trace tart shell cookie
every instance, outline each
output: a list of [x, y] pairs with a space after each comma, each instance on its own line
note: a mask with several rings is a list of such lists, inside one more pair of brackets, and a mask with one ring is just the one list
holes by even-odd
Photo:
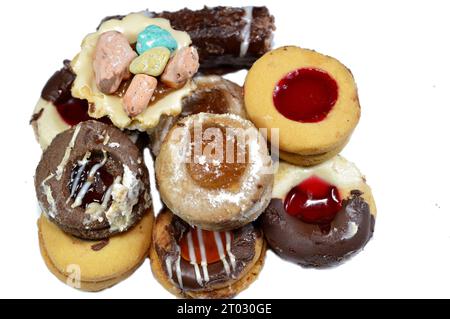
[[[208, 230], [227, 230], [240, 227], [256, 219], [269, 203], [273, 184], [272, 162], [268, 152], [266, 142], [249, 120], [245, 120], [238, 116], [229, 114], [221, 115], [201, 113], [184, 118], [170, 131], [162, 146], [155, 164], [156, 177], [163, 202], [170, 208], [172, 212], [190, 224], [199, 226]], [[229, 158], [231, 148], [235, 150]]]
[[[162, 286], [177, 297], [184, 298], [231, 298], [246, 288], [255, 281], [263, 266], [266, 249], [265, 241], [260, 230], [253, 225], [249, 224], [240, 229], [230, 232], [218, 232], [214, 233], [192, 228], [165, 208], [156, 220], [153, 235], [153, 241], [150, 251], [151, 268], [155, 277]], [[199, 230], [202, 237], [204, 249], [199, 248]], [[209, 261], [203, 267], [201, 262], [202, 258]], [[204, 251], [203, 258], [201, 251]]]
[[340, 156], [336, 156], [332, 159], [321, 164], [310, 168], [299, 167], [282, 162], [276, 175], [274, 188], [271, 202], [266, 210], [262, 215], [260, 221], [269, 246], [282, 258], [303, 266], [316, 267], [324, 267], [336, 265], [363, 249], [372, 236], [374, 229], [376, 210], [375, 203], [371, 193], [370, 187], [366, 184], [365, 179], [354, 165]]
[[150, 209], [136, 226], [127, 232], [103, 241], [88, 241], [79, 239], [64, 232], [48, 219], [46, 215], [42, 214], [38, 221], [40, 250], [43, 258], [48, 268], [58, 279], [74, 288], [86, 291], [99, 291], [110, 287], [127, 278], [140, 266], [147, 256], [150, 245], [154, 216]]
[[36, 170], [35, 181], [36, 192], [40, 206], [50, 219], [65, 231], [75, 236], [86, 239], [99, 239], [106, 238], [116, 233], [125, 231], [136, 223], [151, 204], [151, 199], [149, 193], [149, 177], [140, 151], [127, 135], [116, 128], [96, 121], [86, 121], [58, 135], [44, 153]]
[[281, 151], [296, 154], [300, 156], [313, 156], [333, 151], [345, 144], [360, 119], [360, 108], [356, 86], [352, 74], [345, 66], [335, 59], [313, 51], [291, 46], [279, 48], [266, 54], [255, 63], [247, 75], [244, 87], [245, 93], [245, 104], [248, 115], [258, 128], [279, 128], [279, 145]]

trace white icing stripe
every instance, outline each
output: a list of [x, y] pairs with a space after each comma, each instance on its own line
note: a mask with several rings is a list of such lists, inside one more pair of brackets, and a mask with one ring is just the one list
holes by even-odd
[[179, 255], [176, 262], [176, 272], [178, 284], [181, 289], [184, 289], [183, 284], [181, 270], [181, 265], [180, 267], [181, 259], [181, 254], [179, 254]]
[[193, 265], [197, 282], [201, 287], [203, 283], [203, 282], [198, 265], [197, 263], [195, 251], [194, 244], [193, 245], [192, 231], [189, 231], [187, 235], [188, 246], [190, 263]]
[[223, 264], [224, 268], [224, 269], [227, 275], [230, 275], [230, 267], [226, 259], [226, 257], [224, 253], [222, 240], [219, 232], [215, 231], [214, 232], [214, 236], [217, 249], [219, 256]]
[[197, 227], [197, 234], [199, 243], [201, 258], [201, 264], [204, 276], [205, 283], [209, 281], [208, 265], [207, 262], [206, 251], [203, 238], [202, 229], [199, 227]]
[[236, 260], [234, 255], [232, 254], [231, 249], [231, 235], [229, 231], [227, 231], [225, 232], [226, 242], [226, 250], [230, 260], [230, 261], [233, 271], [236, 267]]
[[77, 174], [72, 185], [71, 192], [70, 196], [68, 200], [68, 202], [73, 195], [74, 195], [78, 185], [81, 175], [83, 172], [86, 166], [89, 162], [88, 158], [89, 158], [91, 153], [88, 151], [83, 158], [79, 163], [80, 165], [81, 163], [81, 167], [78, 168]]
[[91, 169], [85, 182], [80, 190], [77, 195], [74, 202], [71, 206], [73, 208], [80, 206], [84, 197], [88, 191], [93, 181], [93, 178], [96, 173], [106, 162], [108, 157], [107, 158], [106, 152], [102, 152], [104, 157], [102, 161], [102, 162], [95, 164]]
[[253, 6], [249, 6], [244, 8], [245, 14], [243, 17], [245, 24], [242, 30], [242, 41], [240, 47], [240, 57], [244, 57], [247, 53], [249, 46], [250, 42], [251, 30], [251, 26], [253, 18]]
[[168, 275], [168, 277], [172, 280], [173, 273], [172, 270], [172, 261], [170, 256], [166, 258], [165, 262], [166, 268]]
[[106, 209], [108, 203], [111, 197], [114, 185], [117, 184], [119, 184], [121, 181], [121, 176], [117, 176], [119, 177], [116, 177], [113, 183], [114, 184], [111, 184], [105, 193], [101, 206], [102, 206], [102, 208]]
[[56, 179], [59, 180], [61, 179], [62, 175], [63, 172], [75, 143], [76, 139], [81, 127], [80, 125], [77, 125], [75, 129], [74, 133], [65, 151], [65, 153], [60, 163], [57, 167], [56, 172]]

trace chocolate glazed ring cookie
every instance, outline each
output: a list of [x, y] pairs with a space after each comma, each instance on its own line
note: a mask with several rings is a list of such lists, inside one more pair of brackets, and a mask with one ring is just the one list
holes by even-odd
[[332, 159], [317, 166], [309, 168], [299, 167], [282, 162], [276, 175], [272, 199], [269, 206], [262, 215], [260, 221], [269, 246], [282, 258], [303, 266], [324, 267], [335, 265], [362, 250], [372, 236], [374, 229], [376, 210], [375, 203], [371, 191], [364, 178], [355, 166], [340, 156], [336, 156]]
[[246, 114], [243, 99], [243, 89], [238, 85], [219, 76], [210, 75], [208, 76], [198, 76], [193, 79], [196, 89], [183, 99], [182, 104], [182, 113], [178, 116], [162, 116], [156, 128], [150, 132], [150, 147], [154, 156], [158, 155], [162, 144], [168, 132], [175, 124], [179, 120], [185, 117], [193, 114], [197, 114], [202, 112], [216, 114], [224, 114], [228, 113], [238, 115], [246, 119]]
[[190, 224], [196, 225], [209, 230], [227, 230], [240, 227], [256, 219], [268, 205], [273, 183], [272, 161], [268, 153], [266, 142], [250, 121], [245, 120], [238, 116], [229, 114], [221, 115], [202, 113], [184, 118], [170, 131], [162, 146], [155, 165], [156, 176], [162, 200], [171, 210], [175, 214]]
[[216, 232], [206, 231], [196, 227], [192, 227], [166, 209], [157, 217], [153, 233], [153, 240], [150, 251], [150, 256], [152, 271], [157, 280], [170, 292], [179, 297], [188, 298], [231, 298], [249, 286], [257, 277], [262, 268], [265, 256], [265, 242], [261, 231], [253, 223], [232, 231]]
[[63, 231], [84, 239], [100, 239], [109, 237], [114, 234], [125, 231], [135, 224], [142, 216], [151, 203], [149, 192], [149, 180], [148, 173], [139, 150], [124, 133], [112, 126], [95, 121], [86, 121], [58, 135], [44, 153], [36, 170], [35, 185], [38, 199], [41, 207], [51, 220], [57, 224]]

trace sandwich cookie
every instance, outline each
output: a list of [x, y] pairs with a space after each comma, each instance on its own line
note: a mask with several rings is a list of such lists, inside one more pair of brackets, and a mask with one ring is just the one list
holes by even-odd
[[36, 191], [39, 203], [44, 213], [65, 232], [77, 237], [94, 240], [107, 238], [114, 234], [125, 231], [137, 223], [151, 204], [151, 200], [149, 192], [149, 178], [147, 169], [143, 162], [142, 153], [130, 140], [128, 136], [113, 126], [90, 120], [79, 124], [55, 137], [50, 145], [43, 154], [40, 162], [36, 170], [35, 181]]
[[244, 87], [245, 91], [245, 105], [249, 117], [258, 128], [279, 128], [279, 145], [281, 158], [294, 164], [305, 166], [309, 166], [321, 163], [339, 153], [349, 139], [360, 118], [360, 108], [356, 84], [350, 71], [336, 59], [313, 51], [291, 46], [279, 48], [267, 53], [254, 64], [247, 75]]

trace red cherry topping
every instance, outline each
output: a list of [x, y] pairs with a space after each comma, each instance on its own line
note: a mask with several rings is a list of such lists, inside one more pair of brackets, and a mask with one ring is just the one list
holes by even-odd
[[290, 190], [285, 199], [284, 205], [287, 213], [298, 218], [307, 223], [317, 224], [320, 225], [329, 224], [340, 210], [342, 205], [339, 192], [336, 186], [330, 184], [318, 177], [312, 176]]
[[[189, 244], [188, 235], [192, 236], [192, 247], [194, 250], [196, 258], [196, 263], [200, 264], [202, 259], [201, 256], [201, 248], [200, 242], [198, 236], [198, 228], [194, 227], [184, 234], [180, 242], [181, 254], [182, 258], [190, 262], [191, 261], [189, 251]], [[205, 250], [207, 263], [210, 264], [219, 261], [220, 259], [218, 247], [215, 239], [214, 232], [211, 231], [201, 230], [202, 235], [203, 239], [203, 246]], [[225, 232], [220, 232], [220, 237], [221, 239], [223, 252], [226, 254], [226, 239]]]
[[273, 95], [273, 101], [276, 108], [282, 115], [291, 120], [308, 123], [319, 122], [323, 120], [328, 114], [336, 103], [338, 95], [338, 87], [336, 81], [327, 73], [318, 69], [302, 68], [291, 72], [281, 79], [276, 86]]
[[97, 119], [92, 118], [88, 115], [89, 103], [85, 100], [79, 99], [71, 97], [65, 101], [55, 104], [57, 111], [61, 117], [68, 125], [72, 126], [76, 125], [81, 122], [94, 119], [103, 123], [108, 124], [112, 124], [108, 117], [104, 117]]

